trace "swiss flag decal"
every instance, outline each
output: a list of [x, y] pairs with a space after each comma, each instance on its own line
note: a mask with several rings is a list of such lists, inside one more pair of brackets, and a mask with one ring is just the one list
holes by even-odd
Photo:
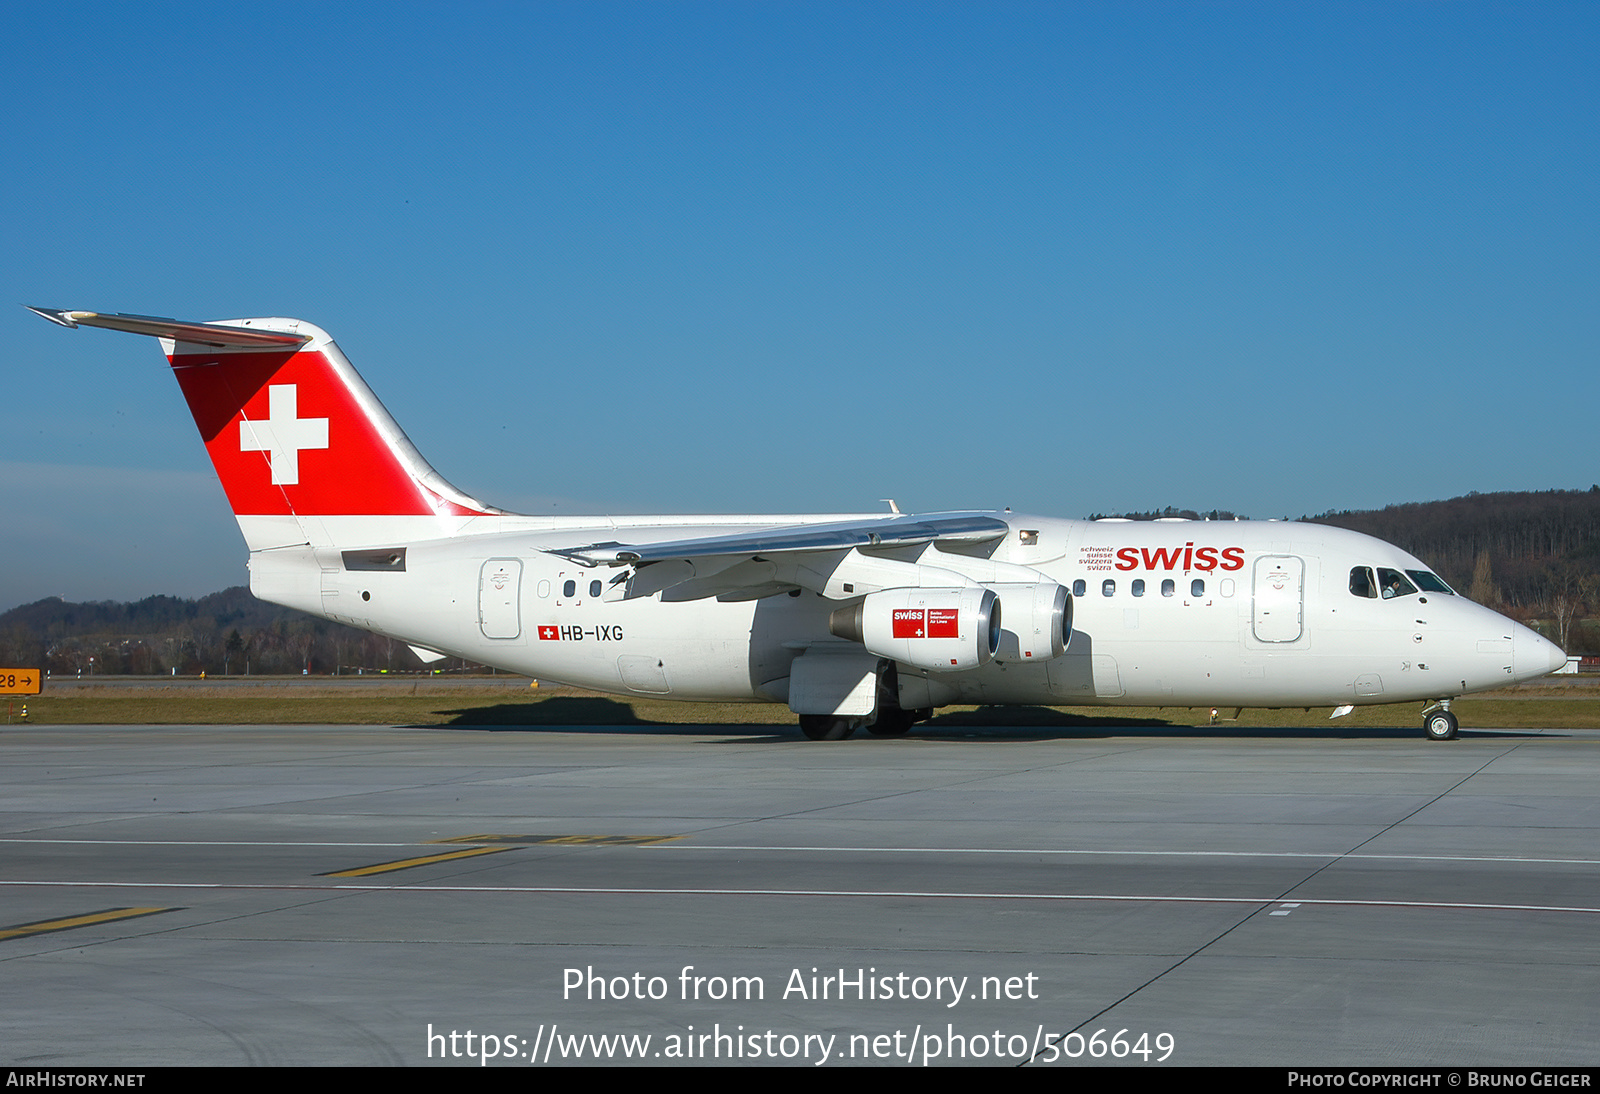
[[333, 362], [320, 350], [176, 355], [170, 361], [235, 514], [245, 515], [435, 515], [447, 504], [420, 485], [383, 437]]
[[959, 610], [946, 608], [916, 609], [893, 609], [891, 620], [891, 637], [896, 638], [935, 638], [960, 637], [959, 626]]
[[893, 609], [891, 623], [891, 635], [895, 638], [918, 638], [926, 636], [925, 612], [921, 609]]

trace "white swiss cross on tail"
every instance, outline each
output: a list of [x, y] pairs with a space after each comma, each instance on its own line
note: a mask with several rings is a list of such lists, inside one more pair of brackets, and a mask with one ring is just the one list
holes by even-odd
[[297, 412], [297, 389], [295, 384], [269, 385], [269, 418], [263, 421], [242, 420], [239, 426], [241, 452], [262, 451], [269, 453], [272, 485], [296, 485], [300, 482], [298, 456], [301, 450], [329, 448], [329, 418], [299, 418]]

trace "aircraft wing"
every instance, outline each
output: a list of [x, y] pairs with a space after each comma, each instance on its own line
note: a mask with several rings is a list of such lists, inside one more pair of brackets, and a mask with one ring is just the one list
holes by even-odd
[[999, 539], [1007, 533], [1010, 525], [994, 516], [978, 513], [955, 513], [924, 516], [899, 516], [834, 523], [784, 526], [747, 533], [632, 545], [608, 542], [551, 551], [587, 566], [606, 565], [614, 566], [735, 555], [751, 557], [788, 553], [902, 547], [938, 541], [971, 543]]
[[756, 599], [806, 587], [834, 600], [871, 589], [922, 584], [924, 575], [915, 563], [882, 557], [875, 552], [932, 543], [969, 544], [997, 540], [1009, 533], [1009, 523], [993, 515], [981, 513], [952, 513], [921, 516], [890, 516], [829, 523], [780, 526], [751, 532], [636, 544], [609, 542], [555, 549], [551, 552], [586, 566], [627, 567], [608, 583], [605, 599], [629, 599], [661, 593], [668, 601], [716, 597], [723, 600]]

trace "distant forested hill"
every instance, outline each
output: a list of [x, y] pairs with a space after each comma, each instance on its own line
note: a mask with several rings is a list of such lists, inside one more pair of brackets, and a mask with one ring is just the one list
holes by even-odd
[[[293, 673], [368, 670], [412, 671], [423, 667], [405, 644], [257, 600], [240, 585], [193, 600], [158, 595], [130, 603], [109, 602], [73, 603], [50, 597], [0, 614], [0, 665], [46, 666], [55, 674], [166, 674], [175, 668], [179, 674]], [[448, 658], [429, 667], [460, 668], [464, 662]]]

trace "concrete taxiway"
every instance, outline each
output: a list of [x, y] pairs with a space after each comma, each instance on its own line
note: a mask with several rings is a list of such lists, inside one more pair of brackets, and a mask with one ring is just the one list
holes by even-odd
[[1087, 1064], [1596, 1065], [1600, 1052], [1600, 731], [1466, 731], [1458, 742], [1428, 743], [1409, 722], [1396, 730], [962, 730], [817, 745], [788, 727], [635, 726], [615, 728], [33, 727], [0, 731], [0, 1055], [11, 1065], [317, 1064], [506, 1063], [646, 1062]]

